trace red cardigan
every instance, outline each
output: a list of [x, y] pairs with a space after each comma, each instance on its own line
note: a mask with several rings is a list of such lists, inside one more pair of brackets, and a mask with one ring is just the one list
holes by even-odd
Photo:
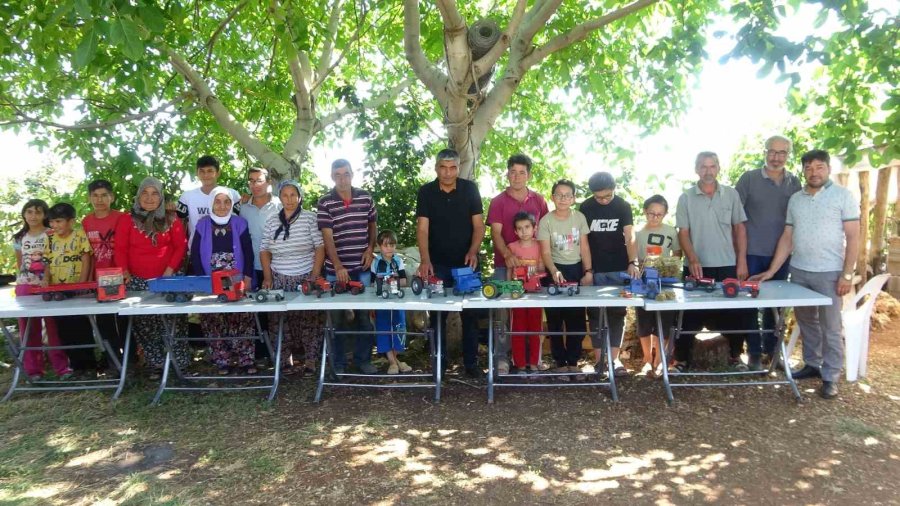
[[157, 245], [153, 246], [149, 237], [137, 229], [130, 214], [125, 214], [118, 222], [116, 228], [114, 250], [114, 264], [125, 269], [133, 275], [147, 279], [161, 277], [167, 267], [171, 267], [176, 272], [180, 269], [187, 250], [187, 239], [184, 228], [180, 220], [176, 219], [165, 233], [157, 234]]

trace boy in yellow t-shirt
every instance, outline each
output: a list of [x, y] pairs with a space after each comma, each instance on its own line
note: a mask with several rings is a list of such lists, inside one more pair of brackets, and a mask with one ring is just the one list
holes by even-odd
[[[67, 203], [57, 203], [50, 208], [48, 214], [50, 226], [53, 232], [50, 238], [47, 273], [42, 282], [45, 286], [51, 284], [84, 282], [90, 279], [92, 268], [92, 249], [86, 235], [82, 229], [75, 229], [76, 213], [74, 207]], [[63, 345], [94, 345], [93, 332], [89, 319], [84, 316], [55, 317], [60, 333], [59, 337]], [[77, 371], [95, 372], [97, 363], [93, 348], [66, 350], [70, 360], [70, 366]]]

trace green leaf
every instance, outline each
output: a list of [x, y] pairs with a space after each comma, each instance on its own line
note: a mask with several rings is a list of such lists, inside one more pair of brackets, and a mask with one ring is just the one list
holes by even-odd
[[80, 16], [85, 19], [91, 19], [93, 15], [91, 6], [88, 0], [75, 0], [74, 4], [75, 10], [78, 14]]
[[84, 69], [94, 58], [97, 50], [97, 32], [91, 25], [83, 35], [82, 39], [76, 49], [73, 60], [73, 64], [76, 70]]
[[153, 5], [138, 7], [138, 13], [143, 23], [151, 33], [161, 33], [165, 31], [166, 25], [166, 18], [164, 13], [157, 7]]
[[124, 42], [123, 51], [126, 56], [133, 60], [141, 60], [144, 55], [144, 44], [139, 35], [139, 27], [135, 22], [128, 18], [120, 18], [119, 22], [121, 25]]

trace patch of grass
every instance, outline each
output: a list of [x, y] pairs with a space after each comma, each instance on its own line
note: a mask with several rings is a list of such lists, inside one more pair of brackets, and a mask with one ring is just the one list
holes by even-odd
[[835, 422], [835, 429], [840, 435], [854, 438], [864, 439], [870, 437], [880, 438], [885, 436], [885, 431], [877, 427], [871, 426], [860, 420], [854, 418], [842, 417]]

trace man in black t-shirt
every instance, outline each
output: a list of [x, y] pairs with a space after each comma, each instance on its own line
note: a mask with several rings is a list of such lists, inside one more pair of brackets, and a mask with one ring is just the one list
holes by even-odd
[[[437, 178], [421, 187], [418, 192], [416, 208], [417, 224], [417, 240], [421, 261], [418, 272], [423, 278], [434, 275], [443, 280], [447, 288], [452, 287], [451, 269], [466, 266], [478, 271], [478, 253], [485, 231], [482, 202], [477, 185], [471, 181], [459, 178], [459, 155], [454, 149], [444, 149], [438, 153], [436, 161]], [[466, 375], [474, 378], [481, 377], [484, 373], [477, 367], [477, 351], [478, 343], [477, 314], [471, 310], [464, 310], [461, 315], [464, 363]], [[432, 312], [432, 327], [435, 328], [437, 314], [441, 319], [441, 325], [445, 327], [447, 311]], [[445, 338], [441, 344], [446, 347]], [[444, 348], [443, 357], [447, 356]]]
[[[589, 226], [588, 243], [590, 248], [594, 273], [594, 285], [621, 285], [619, 273], [625, 271], [633, 277], [639, 276], [637, 252], [633, 230], [632, 208], [625, 200], [615, 194], [616, 183], [612, 175], [606, 172], [597, 172], [589, 178], [589, 187], [594, 196], [582, 202], [579, 209], [585, 216]], [[624, 376], [627, 372], [618, 355], [624, 333], [625, 308], [607, 308], [607, 312], [611, 351], [614, 362], [614, 371], [617, 376]], [[596, 361], [600, 362], [603, 343], [592, 333], [591, 337]], [[598, 324], [600, 310], [589, 310], [592, 325]]]

